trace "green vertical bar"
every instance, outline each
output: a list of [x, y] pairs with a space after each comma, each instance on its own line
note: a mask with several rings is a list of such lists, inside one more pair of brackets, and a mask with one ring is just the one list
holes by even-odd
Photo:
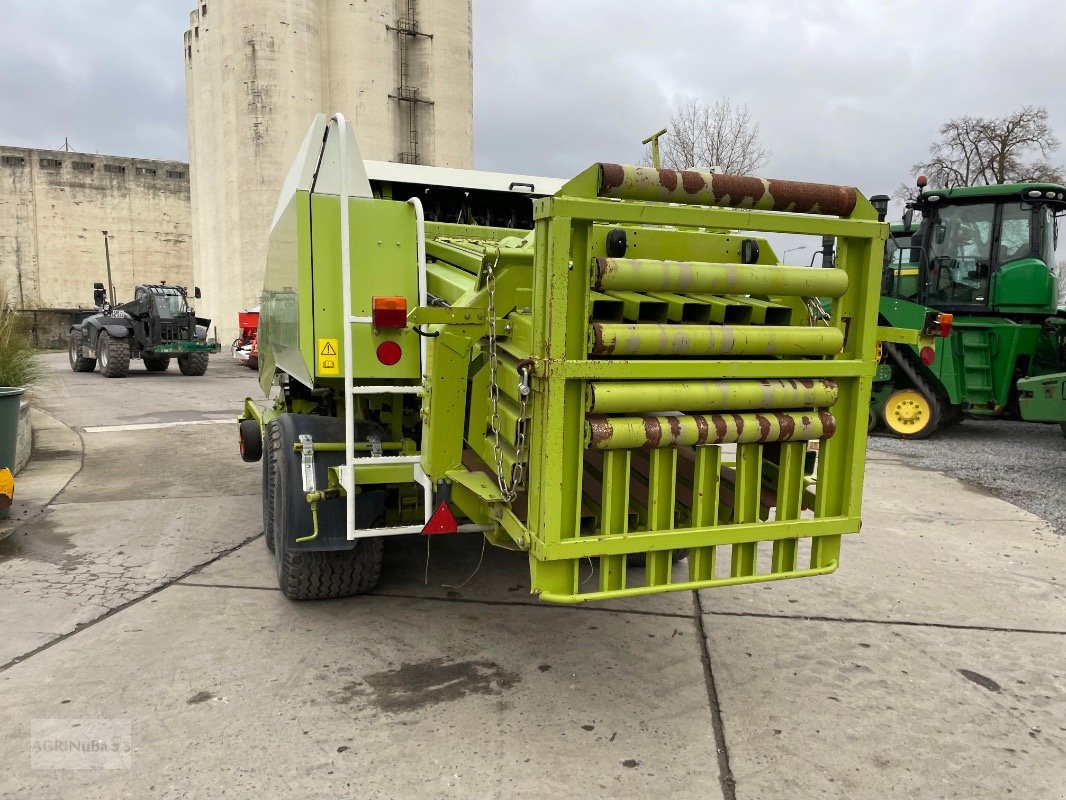
[[[673, 529], [674, 524], [677, 450], [673, 448], [657, 448], [649, 453], [648, 520], [648, 531]], [[646, 566], [645, 583], [649, 586], [667, 585], [671, 582], [671, 551], [649, 552], [646, 556]]]
[[[630, 452], [625, 450], [604, 452], [602, 479], [601, 510], [601, 534], [606, 535], [626, 534], [628, 526], [630, 459]], [[600, 592], [624, 588], [626, 584], [626, 555], [604, 556], [600, 558]]]
[[[734, 521], [739, 524], [757, 522], [759, 518], [759, 503], [760, 499], [762, 446], [758, 444], [738, 444], [737, 449], [736, 476], [736, 493], [734, 507]], [[732, 544], [731, 576], [753, 576], [756, 572], [757, 542]]]
[[[578, 534], [581, 478], [581, 459], [583, 455], [583, 392], [579, 382], [573, 382], [580, 397], [570, 397], [565, 379], [549, 377], [541, 383], [542, 391], [533, 393], [533, 426], [530, 431], [531, 441], [527, 527], [549, 546]], [[563, 217], [548, 217], [537, 221], [534, 280], [534, 355], [549, 362], [567, 359], [568, 314], [586, 320], [582, 313], [588, 291], [579, 287], [572, 296], [579, 305], [576, 314], [570, 314], [569, 295], [571, 271], [580, 278], [586, 274], [585, 270], [570, 270], [572, 237], [571, 219]], [[570, 560], [539, 561], [530, 556], [532, 589], [562, 594], [577, 593], [579, 561]], [[578, 415], [574, 425], [574, 410]]]
[[[815, 518], [834, 516], [859, 517], [861, 506], [867, 427], [863, 421], [867, 415], [871, 383], [871, 377], [853, 377], [838, 381], [840, 392], [835, 408], [837, 429], [833, 437], [821, 441], [815, 507]], [[879, 272], [877, 262], [882, 242], [843, 237], [838, 239], [838, 266], [846, 271], [849, 281], [848, 290], [833, 306], [833, 324], [846, 326], [848, 333], [843, 354], [837, 357], [868, 361], [872, 359], [876, 330], [879, 285], [875, 277]], [[811, 553], [811, 568], [827, 567], [840, 558], [840, 535], [813, 538]]]
[[[776, 521], [799, 520], [802, 504], [803, 478], [803, 469], [807, 443], [803, 442], [790, 442], [781, 445], [777, 487]], [[773, 545], [771, 568], [774, 573], [793, 571], [796, 567], [798, 539], [784, 539], [775, 541]]]
[[[721, 449], [717, 444], [696, 447], [693, 480], [693, 527], [704, 528], [716, 526], [718, 522], [719, 489], [720, 485]], [[693, 581], [711, 579], [715, 576], [716, 549], [713, 545], [693, 549], [689, 555], [689, 579]]]

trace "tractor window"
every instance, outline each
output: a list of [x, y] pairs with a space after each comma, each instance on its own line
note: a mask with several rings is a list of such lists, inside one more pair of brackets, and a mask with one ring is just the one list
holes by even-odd
[[154, 300], [159, 316], [170, 317], [188, 313], [188, 308], [185, 296], [177, 292], [168, 292], [164, 293], [155, 293]]
[[1038, 212], [1042, 234], [1041, 248], [1038, 255], [1049, 267], [1055, 262], [1055, 253], [1057, 242], [1057, 219], [1050, 207], [1044, 206]]
[[1017, 205], [1003, 205], [1002, 210], [1002, 222], [1001, 235], [997, 263], [1001, 265], [1011, 261], [1032, 256], [1031, 226], [1032, 216], [1031, 206]]
[[926, 283], [927, 293], [931, 301], [949, 305], [987, 305], [988, 285], [992, 259], [991, 246], [996, 206], [989, 204], [972, 204], [945, 207], [936, 210], [932, 217], [928, 251], [929, 255]]

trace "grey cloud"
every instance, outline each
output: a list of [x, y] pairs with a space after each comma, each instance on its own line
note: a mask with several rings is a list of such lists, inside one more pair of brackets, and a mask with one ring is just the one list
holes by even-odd
[[[642, 155], [641, 139], [668, 122], [671, 107], [683, 96], [713, 99], [724, 94], [749, 106], [773, 155], [764, 173], [778, 177], [852, 183], [868, 194], [893, 190], [925, 152], [940, 123], [962, 113], [1000, 115], [1026, 103], [1047, 106], [1054, 126], [1066, 137], [1066, 99], [1061, 91], [1062, 31], [1066, 30], [1066, 4], [1050, 0], [962, 0], [838, 1], [697, 0], [475, 0], [475, 157], [478, 168], [569, 176], [596, 160], [636, 160]], [[185, 158], [183, 34], [193, 3], [188, 0], [138, 2], [1, 0], [4, 23], [0, 30], [0, 143], [56, 148], [66, 135], [77, 148], [148, 157]]]

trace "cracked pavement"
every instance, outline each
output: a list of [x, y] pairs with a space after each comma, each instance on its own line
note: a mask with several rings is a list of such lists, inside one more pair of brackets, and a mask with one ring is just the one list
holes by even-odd
[[[235, 417], [244, 395], [258, 396], [253, 374], [218, 356], [203, 379], [134, 373], [123, 382], [69, 373], [63, 355], [48, 356], [57, 388], [49, 409], [84, 446], [84, 457], [67, 443], [27, 472], [19, 499], [40, 497], [40, 513], [19, 521], [0, 550], [0, 797], [306, 796], [531, 798], [563, 793], [597, 797], [790, 798], [1061, 797], [1066, 764], [1066, 549], [1049, 524], [1007, 503], [892, 455], [870, 454], [863, 534], [845, 540], [840, 571], [828, 577], [569, 608], [540, 604], [530, 597], [524, 556], [487, 547], [475, 535], [389, 540], [381, 585], [372, 596], [317, 603], [290, 603], [276, 590], [272, 559], [260, 539], [259, 467], [239, 461], [233, 423], [181, 425]], [[99, 771], [31, 769], [29, 733], [33, 719], [128, 719], [132, 726], [132, 769]], [[92, 432], [94, 426], [172, 424], [169, 428]], [[62, 462], [70, 468], [69, 482], [56, 478]]]

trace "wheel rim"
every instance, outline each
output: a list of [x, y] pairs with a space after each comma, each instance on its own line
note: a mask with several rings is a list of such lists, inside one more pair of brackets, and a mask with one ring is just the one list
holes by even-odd
[[109, 343], [106, 334], [101, 334], [98, 346], [99, 349], [98, 356], [101, 368], [106, 370], [109, 360], [109, 355], [108, 351]]
[[886, 402], [883, 415], [886, 426], [895, 433], [910, 435], [922, 432], [932, 423], [932, 408], [928, 400], [919, 391], [909, 389], [894, 392]]
[[73, 367], [77, 359], [76, 350], [77, 352], [77, 346], [76, 341], [72, 335], [69, 344], [69, 353], [68, 353], [71, 366]]

